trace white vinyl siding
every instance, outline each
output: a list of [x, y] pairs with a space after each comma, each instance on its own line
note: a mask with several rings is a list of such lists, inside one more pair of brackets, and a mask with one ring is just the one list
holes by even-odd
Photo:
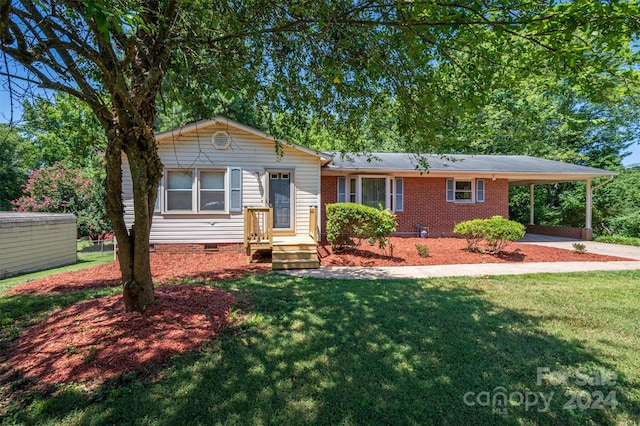
[[[265, 207], [268, 187], [269, 170], [290, 170], [293, 188], [293, 201], [295, 205], [294, 229], [297, 234], [308, 234], [309, 207], [319, 206], [320, 176], [320, 158], [283, 144], [283, 156], [278, 158], [273, 141], [235, 128], [228, 128], [232, 143], [227, 150], [216, 150], [211, 143], [211, 136], [215, 131], [227, 128], [221, 125], [182, 134], [173, 140], [162, 140], [159, 146], [159, 154], [166, 170], [226, 170], [228, 190], [225, 212], [201, 211], [196, 214], [189, 212], [156, 212], [153, 219], [150, 239], [150, 243], [227, 243], [243, 241], [244, 207]], [[129, 228], [133, 222], [133, 204], [131, 175], [124, 157], [123, 162], [123, 191], [125, 203], [125, 218]], [[161, 183], [161, 206], [166, 205], [166, 176]]]
[[76, 242], [77, 232], [75, 216], [68, 214], [0, 212], [0, 277], [25, 272], [40, 270], [75, 263], [77, 259], [76, 254]]

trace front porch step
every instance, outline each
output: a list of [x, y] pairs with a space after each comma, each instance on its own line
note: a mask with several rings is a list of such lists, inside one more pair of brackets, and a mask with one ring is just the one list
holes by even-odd
[[272, 261], [298, 260], [316, 260], [318, 257], [317, 253], [317, 249], [315, 247], [311, 249], [282, 251], [274, 249], [272, 252]]
[[302, 251], [317, 251], [317, 244], [301, 243], [274, 243], [273, 248], [272, 247], [273, 252], [281, 252]]
[[319, 260], [317, 252], [317, 245], [315, 242], [311, 243], [306, 241], [277, 241], [272, 248], [272, 270], [292, 269], [319, 268]]
[[320, 263], [316, 256], [316, 260], [298, 259], [276, 260], [272, 258], [272, 269], [275, 270], [303, 269], [315, 269], [319, 268]]

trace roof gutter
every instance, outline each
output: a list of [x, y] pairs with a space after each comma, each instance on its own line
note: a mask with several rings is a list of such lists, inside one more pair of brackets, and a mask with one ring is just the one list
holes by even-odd
[[609, 179], [603, 182], [602, 182], [595, 186], [591, 188], [591, 190], [592, 192], [600, 187], [601, 187], [610, 182], [614, 179], [614, 175], [610, 175]]

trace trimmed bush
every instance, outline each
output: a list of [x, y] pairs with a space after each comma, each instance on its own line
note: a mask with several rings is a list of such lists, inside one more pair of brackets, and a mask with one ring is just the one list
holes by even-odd
[[498, 253], [505, 249], [510, 242], [516, 241], [524, 237], [525, 233], [525, 227], [520, 223], [506, 219], [500, 216], [495, 216], [489, 219], [476, 219], [458, 223], [454, 228], [454, 233], [464, 236], [467, 240], [467, 251], [479, 251], [478, 244], [484, 240], [487, 244], [487, 248], [490, 253]]
[[611, 218], [608, 222], [609, 228], [613, 231], [613, 235], [627, 237], [632, 237], [636, 238], [640, 237], [640, 212], [635, 212], [630, 214], [622, 216], [618, 216]]
[[430, 256], [430, 251], [428, 247], [428, 246], [421, 244], [416, 244], [415, 246], [417, 250], [420, 257], [426, 258]]
[[594, 241], [598, 242], [627, 245], [634, 246], [640, 246], [640, 238], [629, 237], [617, 236], [602, 236], [595, 239]]
[[387, 210], [378, 209], [354, 203], [335, 203], [326, 205], [327, 221], [327, 239], [335, 252], [340, 252], [350, 248], [354, 248], [360, 245], [363, 239], [378, 243], [379, 247], [384, 249], [388, 243], [388, 238], [396, 229], [396, 215]]

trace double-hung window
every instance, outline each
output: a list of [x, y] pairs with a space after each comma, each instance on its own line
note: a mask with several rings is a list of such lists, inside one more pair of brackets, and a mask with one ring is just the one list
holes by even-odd
[[242, 208], [241, 192], [242, 182], [242, 172], [240, 168], [231, 168], [215, 169], [198, 168], [187, 170], [165, 170], [163, 212], [172, 213], [218, 213], [239, 212]]
[[359, 176], [343, 177], [341, 176], [337, 178], [337, 188], [338, 192], [337, 197], [337, 202], [351, 202], [365, 205], [376, 208], [382, 207], [394, 211], [402, 211], [404, 203], [403, 200], [404, 193], [403, 178], [397, 178], [385, 176]]
[[194, 175], [192, 170], [183, 171], [181, 170], [169, 170], [166, 174], [166, 194], [165, 198], [166, 202], [165, 207], [167, 211], [193, 211], [193, 181]]
[[446, 202], [465, 203], [484, 202], [485, 196], [485, 187], [483, 179], [456, 179], [450, 178], [446, 180]]
[[225, 179], [226, 171], [222, 170], [208, 171], [199, 171], [199, 211], [207, 211], [224, 212], [226, 209], [226, 202]]

